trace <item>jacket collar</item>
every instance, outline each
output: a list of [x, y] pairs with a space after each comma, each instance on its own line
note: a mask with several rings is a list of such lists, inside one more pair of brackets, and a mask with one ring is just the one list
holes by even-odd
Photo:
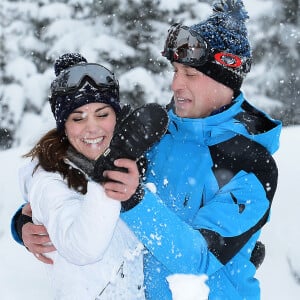
[[[279, 137], [282, 125], [280, 121], [271, 119], [268, 115], [254, 107], [246, 101], [242, 92], [234, 99], [232, 105], [226, 109], [220, 112], [204, 118], [193, 119], [191, 118], [182, 118], [178, 116], [171, 109], [169, 112], [170, 121], [169, 132], [173, 137], [175, 139], [179, 139], [185, 142], [191, 141], [199, 144], [212, 145], [225, 141], [237, 135], [242, 135], [261, 144], [265, 147], [272, 153], [278, 149], [279, 145]], [[242, 113], [251, 115], [251, 114], [256, 116], [249, 122], [260, 122], [264, 119], [274, 124], [273, 128], [267, 128], [259, 132], [254, 133], [248, 131], [244, 123], [243, 123], [236, 117]]]

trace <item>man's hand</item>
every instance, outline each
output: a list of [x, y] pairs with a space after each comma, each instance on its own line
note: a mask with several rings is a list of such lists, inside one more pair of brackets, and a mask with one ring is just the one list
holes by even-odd
[[104, 188], [107, 195], [115, 200], [124, 201], [128, 200], [136, 191], [136, 190], [139, 185], [139, 173], [136, 162], [134, 160], [126, 159], [118, 159], [114, 162], [117, 167], [125, 168], [129, 171], [127, 172], [108, 170], [104, 171], [104, 176], [107, 180], [103, 185]]
[[30, 203], [25, 204], [22, 208], [22, 214], [24, 215], [28, 215], [26, 216], [32, 217], [32, 212], [31, 208]]
[[156, 103], [147, 103], [136, 109], [130, 113], [125, 107], [125, 116], [120, 118], [117, 123], [109, 147], [95, 160], [94, 171], [90, 178], [97, 182], [105, 182], [106, 179], [103, 171], [110, 170], [127, 172], [126, 168], [114, 163], [117, 159], [126, 158], [135, 161], [141, 157], [156, 143], [157, 143], [167, 130], [169, 119], [166, 109]]
[[[24, 244], [29, 251], [32, 252], [37, 259], [47, 264], [53, 264], [53, 261], [45, 256], [43, 254], [57, 250], [52, 244], [47, 231], [43, 225], [36, 225], [30, 222], [29, 222], [22, 226], [22, 239]], [[31, 217], [32, 215], [30, 204], [26, 204], [22, 209], [22, 214], [27, 215]]]

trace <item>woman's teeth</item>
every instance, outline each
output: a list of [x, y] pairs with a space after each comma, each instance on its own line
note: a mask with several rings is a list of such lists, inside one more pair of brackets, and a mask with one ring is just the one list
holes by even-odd
[[98, 137], [100, 138], [92, 139], [83, 139], [83, 142], [89, 144], [96, 144], [102, 141], [103, 139], [103, 137]]

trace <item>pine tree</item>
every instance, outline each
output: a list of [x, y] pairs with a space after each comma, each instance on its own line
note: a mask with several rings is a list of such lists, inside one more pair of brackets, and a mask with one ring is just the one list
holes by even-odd
[[[3, 2], [4, 8], [2, 21], [5, 33], [1, 34], [3, 44], [0, 55], [6, 59], [1, 61], [1, 68], [6, 75], [1, 75], [1, 80], [5, 80], [4, 92], [6, 99], [4, 105], [2, 100], [1, 127], [9, 122], [14, 139], [18, 139], [18, 130], [24, 126], [24, 117], [26, 113], [40, 115], [47, 104], [48, 89], [51, 81], [54, 77], [53, 68], [53, 62], [59, 56], [67, 52], [80, 52], [91, 61], [100, 63], [114, 70], [120, 80], [124, 82], [121, 86], [122, 100], [135, 106], [148, 102], [158, 102], [159, 89], [156, 88], [159, 81], [163, 81], [165, 76], [160, 75], [167, 63], [159, 55], [157, 40], [161, 38], [161, 23], [168, 18], [167, 12], [161, 11], [158, 5], [159, 1], [114, 0], [110, 1], [80, 0], [54, 1], [46, 0], [35, 1], [29, 0], [8, 0]], [[22, 98], [17, 102], [21, 104], [17, 111], [21, 113], [16, 114], [14, 95], [9, 92], [9, 85], [16, 85], [20, 91], [18, 95]], [[21, 70], [22, 76], [16, 72], [15, 64], [20, 67], [25, 66], [26, 70]], [[151, 80], [155, 93], [145, 89]], [[14, 41], [14, 46], [6, 53], [5, 47], [9, 47], [9, 40]], [[144, 80], [145, 75], [149, 80]], [[35, 91], [31, 90], [34, 85]]]
[[[104, 1], [93, 1], [93, 14], [95, 17], [100, 16], [103, 18], [105, 25], [109, 26], [111, 33], [117, 40], [115, 47], [119, 47], [119, 43], [124, 44], [134, 51], [134, 56], [129, 51], [124, 53], [118, 57], [112, 56], [108, 53], [102, 53], [104, 59], [110, 62], [114, 70], [116, 70], [120, 77], [124, 74], [136, 68], [143, 68], [144, 72], [148, 72], [154, 81], [161, 80], [160, 74], [167, 64], [163, 59], [157, 59], [158, 55], [158, 41], [162, 35], [160, 23], [167, 23], [168, 13], [159, 9], [159, 1], [155, 1], [145, 0], [141, 1], [131, 0], [115, 0], [104, 4]], [[149, 99], [150, 95], [145, 93], [146, 83], [138, 82], [134, 83], [134, 79], [131, 80], [132, 85], [121, 85], [121, 100], [136, 106], [152, 101], [156, 102], [159, 100], [154, 98]]]
[[279, 100], [283, 104], [280, 108], [276, 107], [271, 113], [275, 117], [281, 119], [285, 125], [296, 124], [300, 124], [300, 104], [298, 100], [300, 93], [300, 83], [299, 74], [300, 64], [299, 55], [300, 51], [299, 18], [299, 0], [289, 0], [281, 2], [274, 1], [275, 10], [271, 13], [265, 13], [256, 25], [256, 28], [263, 28], [263, 34], [258, 34], [253, 37], [255, 41], [253, 50], [254, 58], [254, 63], [261, 68], [260, 75], [254, 77], [250, 84], [255, 85], [258, 92], [259, 93], [273, 99]]
[[282, 3], [280, 23], [280, 29], [281, 36], [278, 45], [278, 49], [274, 48], [275, 52], [277, 49], [281, 59], [280, 64], [284, 71], [284, 75], [281, 79], [282, 84], [276, 87], [274, 92], [277, 97], [284, 100], [285, 104], [285, 108], [279, 117], [283, 120], [286, 125], [300, 124], [300, 106], [299, 102], [300, 90], [300, 79], [299, 75], [300, 65], [300, 35], [299, 31], [300, 23], [300, 4], [299, 0], [287, 0]]
[[11, 27], [12, 21], [7, 16], [6, 11], [10, 9], [2, 1], [0, 4], [0, 67], [0, 150], [4, 150], [11, 147], [12, 145], [16, 128], [16, 121], [14, 117], [13, 110], [9, 105], [10, 101], [8, 96], [6, 87], [13, 83], [13, 78], [6, 73], [5, 69], [6, 61], [9, 57], [8, 43], [7, 28]]

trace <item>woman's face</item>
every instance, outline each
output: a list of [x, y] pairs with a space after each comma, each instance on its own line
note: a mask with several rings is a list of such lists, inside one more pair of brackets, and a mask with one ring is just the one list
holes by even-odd
[[69, 116], [65, 124], [65, 132], [70, 143], [78, 152], [90, 159], [95, 160], [106, 150], [109, 145], [112, 138], [116, 122], [116, 113], [110, 105], [103, 103], [91, 103], [82, 106], [74, 110]]

